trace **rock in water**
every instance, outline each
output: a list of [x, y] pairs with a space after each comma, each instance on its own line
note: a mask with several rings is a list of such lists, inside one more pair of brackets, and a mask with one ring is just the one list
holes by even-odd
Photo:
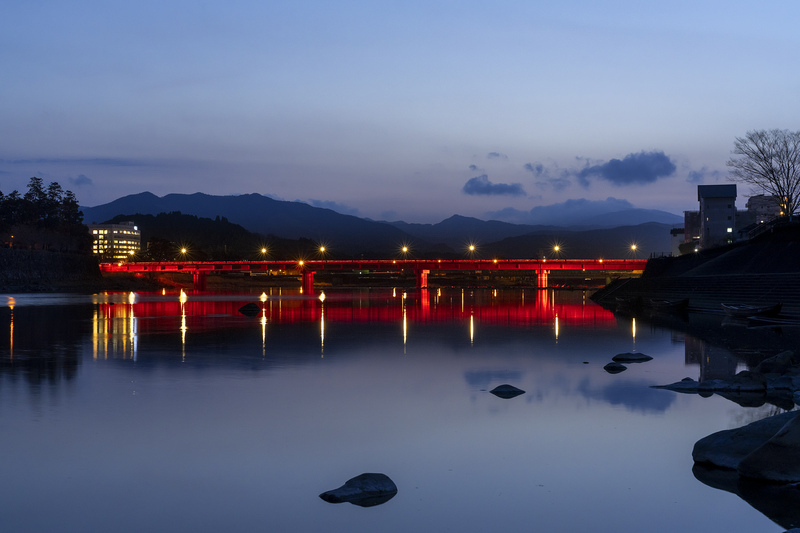
[[341, 503], [348, 502], [361, 507], [370, 507], [385, 503], [397, 494], [397, 486], [389, 477], [381, 473], [364, 473], [349, 480], [339, 488], [327, 491], [318, 496], [325, 501], [331, 503]]
[[649, 361], [654, 358], [650, 356], [642, 353], [633, 353], [629, 352], [627, 353], [621, 353], [614, 356], [612, 360], [619, 363], [637, 363]]
[[692, 454], [694, 461], [698, 463], [710, 464], [721, 468], [737, 469], [742, 460], [760, 448], [778, 433], [791, 421], [798, 417], [799, 411], [793, 411], [766, 418], [736, 429], [719, 431], [701, 439], [695, 444]]
[[618, 362], [612, 362], [607, 364], [603, 367], [605, 371], [611, 374], [615, 374], [627, 370], [627, 367], [623, 365]]
[[251, 302], [239, 308], [239, 312], [244, 315], [250, 317], [254, 317], [261, 313], [261, 309], [259, 305]]
[[489, 392], [503, 399], [510, 399], [525, 393], [525, 391], [508, 384], [504, 384], [498, 386]]
[[749, 454], [740, 461], [737, 469], [739, 474], [746, 477], [784, 483], [800, 481], [800, 419], [796, 416], [790, 420], [764, 444]]

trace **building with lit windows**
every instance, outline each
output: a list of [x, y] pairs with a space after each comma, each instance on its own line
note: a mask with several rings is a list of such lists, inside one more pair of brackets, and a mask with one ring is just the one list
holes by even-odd
[[126, 260], [141, 250], [141, 233], [135, 223], [129, 221], [116, 224], [92, 224], [88, 225], [93, 240], [92, 251], [103, 260], [114, 261]]
[[737, 192], [735, 183], [726, 185], [698, 185], [698, 199], [700, 206], [700, 248], [707, 248], [731, 243], [736, 239], [734, 232], [736, 225], [736, 208], [735, 203]]

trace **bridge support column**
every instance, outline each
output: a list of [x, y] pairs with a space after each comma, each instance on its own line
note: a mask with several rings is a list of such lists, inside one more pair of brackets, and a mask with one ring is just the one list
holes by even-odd
[[302, 270], [302, 288], [303, 294], [313, 295], [314, 291], [314, 279], [315, 271]]
[[428, 270], [416, 270], [417, 286], [418, 289], [422, 289], [427, 288], [427, 277], [430, 271]]
[[207, 272], [196, 270], [193, 273], [193, 289], [196, 291], [206, 291]]
[[538, 282], [538, 287], [541, 289], [549, 287], [548, 286], [548, 277], [549, 271], [547, 270], [542, 270], [538, 272], [537, 280]]

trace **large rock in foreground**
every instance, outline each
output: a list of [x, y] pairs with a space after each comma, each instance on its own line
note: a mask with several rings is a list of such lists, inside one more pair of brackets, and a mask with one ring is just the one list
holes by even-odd
[[741, 460], [737, 469], [740, 475], [752, 478], [783, 483], [795, 482], [800, 481], [800, 418], [794, 416], [783, 426], [765, 443], [756, 449]]
[[[800, 411], [792, 411], [760, 420], [739, 428], [728, 430], [719, 431], [701, 439], [696, 443], [692, 452], [692, 457], [696, 463], [709, 464], [719, 467], [736, 470], [742, 460], [765, 444], [783, 428], [790, 421], [796, 418]], [[800, 450], [796, 450], [797, 460], [800, 461]]]
[[348, 502], [361, 507], [370, 507], [385, 503], [397, 494], [397, 486], [389, 477], [381, 473], [364, 473], [349, 480], [340, 487], [320, 494], [320, 498], [329, 503], [341, 503]]

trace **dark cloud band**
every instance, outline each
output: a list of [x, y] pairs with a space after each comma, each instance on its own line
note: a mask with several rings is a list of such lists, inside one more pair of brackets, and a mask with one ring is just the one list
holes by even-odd
[[463, 187], [463, 192], [470, 195], [476, 195], [497, 196], [501, 195], [512, 196], [525, 196], [526, 194], [521, 184], [517, 183], [510, 184], [492, 183], [486, 174], [472, 178]]

